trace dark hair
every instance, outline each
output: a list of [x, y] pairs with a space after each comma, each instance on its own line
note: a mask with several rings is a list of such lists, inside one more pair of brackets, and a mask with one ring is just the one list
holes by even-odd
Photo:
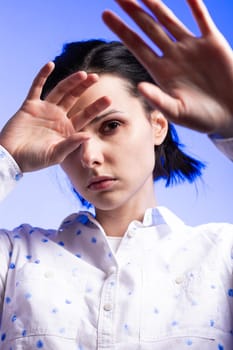
[[[90, 40], [64, 44], [62, 53], [54, 59], [55, 66], [54, 70], [48, 78], [44, 86], [41, 97], [43, 98], [63, 79], [76, 71], [83, 70], [87, 72], [93, 72], [101, 74], [106, 73], [110, 73], [125, 79], [129, 82], [129, 88], [131, 93], [135, 96], [140, 97], [137, 87], [141, 81], [154, 82], [146, 70], [122, 43], [115, 41], [108, 42], [103, 40]], [[178, 136], [173, 125], [169, 123], [168, 133], [163, 143], [155, 148], [156, 159], [153, 174], [155, 180], [162, 178], [166, 180], [166, 186], [177, 183], [187, 180], [192, 183], [196, 178], [200, 176], [205, 165], [201, 162], [183, 152], [183, 145], [180, 144]], [[142, 99], [145, 106], [148, 110], [153, 110], [146, 101]]]

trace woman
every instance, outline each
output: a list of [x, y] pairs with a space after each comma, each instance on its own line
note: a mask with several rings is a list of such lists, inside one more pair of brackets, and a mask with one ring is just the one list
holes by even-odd
[[[20, 109], [4, 128], [0, 135], [1, 152], [0, 169], [2, 182], [1, 195], [6, 195], [20, 178], [23, 172], [33, 171], [59, 162], [67, 174], [75, 190], [95, 206], [95, 217], [87, 212], [74, 214], [64, 220], [58, 230], [46, 230], [23, 225], [10, 232], [2, 229], [0, 237], [1, 344], [3, 349], [147, 349], [187, 349], [232, 349], [232, 298], [233, 294], [232, 263], [233, 227], [227, 224], [209, 224], [193, 228], [186, 225], [165, 208], [158, 207], [154, 193], [153, 179], [164, 178], [168, 181], [193, 180], [200, 174], [200, 163], [184, 154], [179, 147], [174, 130], [162, 113], [156, 108], [152, 108], [138, 93], [136, 87], [139, 81], [152, 81], [145, 70], [121, 44], [98, 41], [68, 44], [63, 53], [55, 59], [55, 67], [51, 62], [43, 68], [35, 80], [27, 98]], [[222, 121], [213, 130], [225, 136], [232, 131]], [[226, 139], [222, 142], [230, 155], [232, 140]]]

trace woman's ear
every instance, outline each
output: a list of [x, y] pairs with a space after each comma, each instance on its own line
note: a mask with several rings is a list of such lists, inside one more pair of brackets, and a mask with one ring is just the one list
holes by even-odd
[[154, 110], [151, 114], [151, 122], [153, 130], [154, 138], [154, 145], [161, 145], [164, 140], [167, 134], [168, 130], [168, 122], [164, 115], [159, 111], [158, 110]]

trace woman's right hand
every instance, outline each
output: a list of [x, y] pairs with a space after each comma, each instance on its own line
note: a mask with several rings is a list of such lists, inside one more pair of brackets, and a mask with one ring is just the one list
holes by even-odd
[[84, 141], [88, 140], [89, 136], [87, 132], [82, 131], [86, 124], [96, 117], [96, 115], [106, 108], [111, 104], [111, 100], [106, 96], [102, 97], [83, 110], [72, 114], [72, 108], [81, 94], [98, 80], [97, 74], [88, 74], [85, 72], [77, 72], [69, 76], [57, 84], [44, 100], [40, 98], [42, 89], [48, 77], [54, 68], [54, 63], [48, 62], [40, 71], [34, 80], [27, 97], [20, 108], [13, 117], [9, 120], [0, 133], [0, 143], [12, 156], [16, 161], [23, 172], [35, 171], [52, 165], [61, 163], [67, 156], [81, 145]]

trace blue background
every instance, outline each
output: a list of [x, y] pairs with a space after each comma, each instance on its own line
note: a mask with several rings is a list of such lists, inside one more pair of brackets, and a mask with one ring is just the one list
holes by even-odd
[[[64, 42], [94, 38], [117, 39], [101, 21], [101, 14], [104, 8], [110, 8], [114, 10], [132, 24], [130, 20], [120, 10], [113, 0], [34, 0], [6, 1], [0, 0], [0, 40], [1, 44], [0, 67], [0, 104], [1, 108], [0, 129], [19, 107], [25, 97], [33, 78], [42, 65], [59, 53]], [[232, 207], [233, 189], [232, 183], [233, 175], [233, 168], [231, 162], [222, 155], [212, 144], [205, 135], [178, 127], [177, 129], [182, 142], [186, 145], [191, 154], [207, 162], [207, 168], [202, 179], [194, 185], [182, 185], [169, 189], [165, 188], [162, 182], [156, 184], [158, 201], [159, 205], [166, 205], [184, 219], [188, 224], [196, 224], [213, 221], [233, 221]], [[59, 167], [54, 167], [42, 171], [26, 174], [17, 187], [0, 206], [0, 227], [11, 228], [23, 222], [28, 222], [34, 225], [48, 228], [57, 226], [64, 217], [70, 213], [78, 210], [78, 203], [68, 189]], [[207, 5], [219, 28], [232, 45], [233, 1], [205, 0]], [[194, 32], [199, 35], [198, 29], [185, 0], [170, 0], [165, 2], [173, 9], [181, 20]]]

